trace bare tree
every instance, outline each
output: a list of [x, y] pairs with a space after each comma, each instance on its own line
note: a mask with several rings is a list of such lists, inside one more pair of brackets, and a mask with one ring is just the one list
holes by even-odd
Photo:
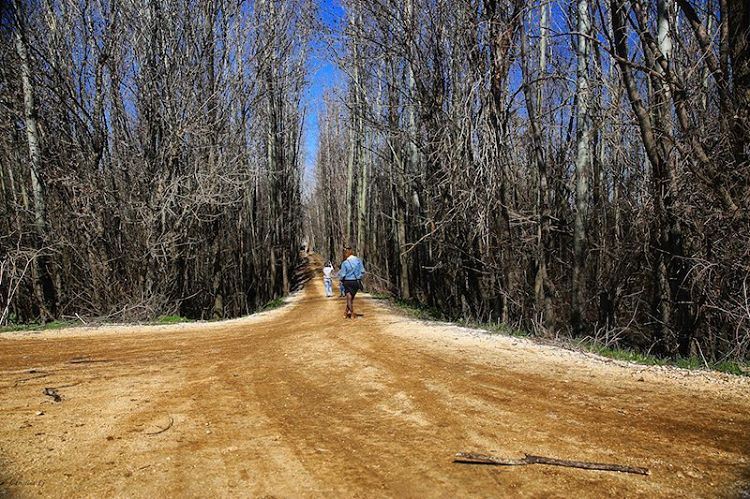
[[[347, 219], [358, 221], [348, 234], [365, 246], [378, 286], [441, 311], [445, 317], [497, 322], [545, 332], [568, 329], [577, 335], [669, 356], [693, 354], [697, 349], [714, 359], [747, 356], [749, 339], [731, 336], [747, 319], [741, 311], [741, 290], [750, 268], [744, 243], [750, 238], [743, 213], [748, 174], [746, 152], [738, 146], [744, 133], [744, 83], [732, 79], [742, 72], [747, 35], [727, 13], [745, 11], [731, 2], [696, 6], [688, 0], [540, 2], [442, 0], [427, 3], [386, 1], [347, 3], [349, 30], [334, 35], [358, 54], [342, 61], [347, 78], [339, 92], [349, 129], [321, 137], [321, 147], [349, 151], [351, 185], [333, 185], [320, 174], [313, 199], [332, 197], [345, 200], [358, 191], [359, 203], [349, 202], [350, 217], [327, 209], [325, 226], [348, 225]], [[717, 37], [708, 36], [709, 17], [717, 22]], [[351, 153], [360, 146], [367, 152], [367, 162]], [[739, 239], [722, 239], [735, 232]]]
[[[2, 259], [18, 270], [24, 255], [35, 255], [38, 270], [23, 275], [14, 294], [3, 294], [4, 320], [15, 322], [83, 314], [133, 319], [175, 313], [191, 317], [224, 317], [250, 312], [291, 287], [302, 234], [300, 142], [306, 51], [315, 16], [309, 1], [273, 3], [189, 2], [150, 1], [142, 5], [101, 0], [80, 4], [68, 0], [14, 3], [17, 20], [1, 43], [12, 48], [2, 72], [3, 129], [14, 130], [20, 118], [25, 124], [25, 151], [14, 141], [0, 141], [0, 152], [8, 161], [3, 169], [3, 189], [13, 203], [5, 203], [2, 231], [15, 236], [0, 243]], [[17, 251], [10, 248], [13, 241], [20, 241]]]
[[[32, 72], [29, 51], [29, 43], [26, 25], [26, 14], [20, 0], [14, 0], [15, 23], [16, 27], [15, 38], [15, 45], [20, 65], [20, 73], [23, 95], [23, 115], [28, 146], [28, 166], [30, 177], [33, 202], [34, 225], [37, 249], [42, 249], [47, 243], [47, 214], [44, 184], [41, 175], [41, 157], [40, 136], [37, 120], [37, 112], [35, 100], [35, 91], [32, 81]], [[45, 251], [39, 251], [33, 259], [33, 273], [34, 287], [43, 320], [55, 318], [56, 310], [56, 303], [55, 292], [51, 279], [48, 266], [48, 256]]]
[[592, 138], [591, 95], [589, 68], [591, 56], [589, 40], [591, 33], [590, 9], [588, 0], [577, 0], [577, 47], [576, 102], [577, 144], [575, 166], [575, 215], [573, 248], [574, 256], [572, 279], [571, 321], [578, 334], [582, 331], [583, 314], [582, 310], [585, 299], [585, 278], [584, 271], [586, 252], [586, 221], [589, 202], [588, 178], [592, 160]]

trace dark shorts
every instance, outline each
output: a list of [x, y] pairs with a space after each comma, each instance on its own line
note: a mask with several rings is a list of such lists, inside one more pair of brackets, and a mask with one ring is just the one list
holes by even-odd
[[353, 298], [360, 289], [360, 284], [358, 280], [342, 280], [343, 287], [346, 294], [351, 294]]

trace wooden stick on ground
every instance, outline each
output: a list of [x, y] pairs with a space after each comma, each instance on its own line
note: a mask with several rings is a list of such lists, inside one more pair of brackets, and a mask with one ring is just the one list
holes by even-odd
[[79, 358], [75, 358], [70, 360], [69, 361], [70, 364], [74, 364], [95, 363], [103, 363], [110, 362], [109, 360], [105, 359], [99, 359]]
[[593, 470], [610, 471], [629, 473], [644, 475], [650, 475], [650, 471], [646, 468], [603, 463], [566, 460], [526, 454], [524, 458], [520, 459], [506, 459], [484, 454], [470, 453], [456, 453], [454, 463], [510, 466], [536, 464], [543, 464]]
[[149, 436], [157, 435], [166, 431], [172, 427], [174, 423], [174, 419], [170, 416], [170, 420], [167, 426], [158, 430], [159, 431], [151, 432], [145, 432], [146, 435], [151, 435]]

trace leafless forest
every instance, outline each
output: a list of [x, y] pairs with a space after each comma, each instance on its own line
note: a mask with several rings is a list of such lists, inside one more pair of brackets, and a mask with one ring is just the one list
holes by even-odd
[[0, 179], [3, 199], [0, 205], [0, 324], [76, 316], [105, 316], [114, 320], [145, 319], [172, 312], [197, 319], [245, 314], [288, 290], [301, 239], [300, 136], [304, 117], [300, 103], [312, 18], [309, 3], [292, 1], [227, 2], [223, 1], [16, 0], [3, 3], [0, 74]]
[[[306, 240], [324, 257], [338, 259], [342, 244], [351, 243], [365, 260], [371, 286], [439, 310], [446, 317], [499, 323], [548, 336], [563, 333], [667, 356], [701, 355], [712, 361], [750, 357], [750, 5], [746, 0], [426, 0], [344, 0], [345, 17], [334, 28], [321, 20], [320, 5], [308, 0], [205, 1], [175, 0], [6, 0], [0, 6], [0, 325], [78, 316], [130, 320], [175, 313], [196, 319], [243, 315], [289, 290], [301, 243]], [[344, 78], [321, 101], [315, 179], [303, 198], [302, 136], [307, 115], [302, 100], [310, 76], [307, 62], [314, 39], [326, 43]]]
[[348, 84], [329, 95], [322, 120], [316, 185], [310, 200], [310, 222], [315, 244], [324, 254], [337, 254], [341, 241], [352, 241], [368, 263], [373, 283], [440, 311], [445, 317], [504, 323], [549, 336], [561, 332], [668, 356], [702, 355], [713, 360], [747, 358], [750, 353], [750, 168], [748, 162], [750, 142], [750, 4], [745, 0], [478, 1], [348, 0], [346, 23], [340, 33], [340, 63]]

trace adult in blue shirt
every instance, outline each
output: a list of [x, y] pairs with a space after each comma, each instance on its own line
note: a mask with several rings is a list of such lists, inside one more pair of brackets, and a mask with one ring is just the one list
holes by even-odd
[[339, 276], [345, 292], [347, 305], [346, 306], [345, 318], [351, 318], [354, 316], [353, 301], [357, 293], [361, 288], [360, 280], [364, 277], [365, 270], [361, 260], [353, 254], [352, 248], [348, 246], [344, 248], [344, 260], [340, 266]]

